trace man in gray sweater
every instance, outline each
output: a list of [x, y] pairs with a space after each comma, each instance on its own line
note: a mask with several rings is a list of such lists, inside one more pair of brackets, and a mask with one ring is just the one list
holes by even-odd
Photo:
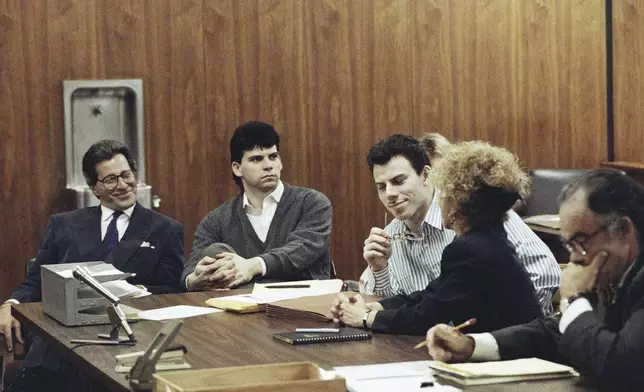
[[199, 290], [215, 288], [234, 288], [249, 282], [287, 281], [313, 279], [329, 279], [331, 271], [330, 240], [332, 209], [328, 198], [316, 190], [283, 184], [280, 179], [282, 164], [279, 152], [279, 135], [271, 125], [256, 120], [238, 126], [231, 140], [230, 148], [233, 177], [242, 192], [207, 215], [201, 222], [196, 231], [191, 252], [183, 272], [182, 281], [188, 290]]

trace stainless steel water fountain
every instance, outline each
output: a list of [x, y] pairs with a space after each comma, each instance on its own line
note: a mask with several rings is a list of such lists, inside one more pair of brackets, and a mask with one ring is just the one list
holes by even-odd
[[151, 186], [146, 185], [144, 124], [143, 117], [143, 87], [141, 79], [128, 79], [124, 80], [72, 80], [63, 82], [67, 188], [76, 191], [76, 208], [98, 205], [99, 201], [88, 186], [82, 172], [82, 156], [93, 143], [103, 139], [113, 139], [123, 142], [133, 153], [138, 165], [137, 177], [139, 182], [137, 189], [137, 196], [139, 203], [148, 208], [152, 206]]

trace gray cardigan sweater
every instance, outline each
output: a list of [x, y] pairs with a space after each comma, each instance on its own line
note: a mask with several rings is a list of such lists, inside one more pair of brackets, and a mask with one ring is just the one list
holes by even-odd
[[253, 280], [265, 282], [316, 279], [329, 279], [331, 269], [330, 240], [332, 209], [329, 199], [321, 193], [313, 189], [291, 186], [284, 182], [284, 192], [279, 202], [265, 241], [259, 239], [243, 208], [243, 193], [239, 195], [212, 211], [202, 220], [195, 233], [192, 250], [185, 266], [181, 281], [185, 283], [186, 277], [193, 272], [201, 257], [201, 250], [216, 242], [222, 242], [231, 246], [243, 258], [262, 257], [266, 265], [266, 274], [262, 277], [258, 276]]

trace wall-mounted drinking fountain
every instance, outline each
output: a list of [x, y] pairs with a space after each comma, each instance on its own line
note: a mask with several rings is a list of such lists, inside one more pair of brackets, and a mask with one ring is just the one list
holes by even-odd
[[143, 118], [143, 88], [141, 79], [132, 79], [128, 80], [73, 80], [63, 81], [67, 188], [76, 191], [76, 208], [98, 205], [99, 201], [88, 187], [82, 172], [82, 156], [92, 144], [102, 139], [114, 139], [122, 142], [132, 151], [138, 167], [137, 178], [139, 182], [137, 189], [137, 200], [144, 206], [150, 208], [152, 203], [151, 187], [146, 185], [144, 125]]

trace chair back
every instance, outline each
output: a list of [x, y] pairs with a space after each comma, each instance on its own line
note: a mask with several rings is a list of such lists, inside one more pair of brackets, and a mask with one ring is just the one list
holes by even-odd
[[557, 202], [559, 195], [564, 187], [582, 175], [589, 171], [585, 169], [536, 169], [528, 171], [532, 181], [531, 188], [531, 193], [520, 212], [521, 216], [529, 216], [547, 214], [558, 214], [558, 209]]

